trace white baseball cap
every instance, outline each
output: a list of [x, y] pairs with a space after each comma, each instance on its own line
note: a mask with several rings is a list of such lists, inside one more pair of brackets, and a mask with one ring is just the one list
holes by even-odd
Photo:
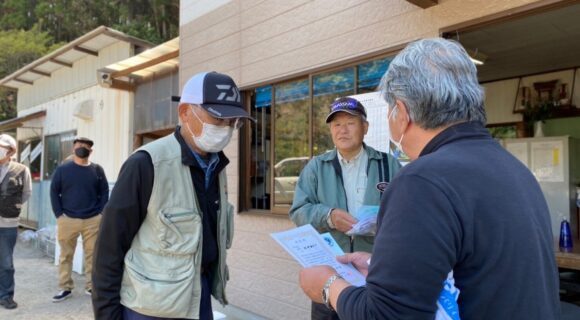
[[241, 95], [237, 86], [231, 77], [225, 74], [214, 72], [203, 72], [195, 75], [187, 81], [183, 88], [180, 100], [180, 103], [186, 103], [199, 105], [216, 118], [222, 119], [235, 118], [246, 118], [255, 121], [246, 111], [241, 101]]
[[0, 137], [0, 146], [7, 147], [16, 150], [17, 148], [17, 144], [15, 139], [11, 136], [7, 134], [1, 134]]

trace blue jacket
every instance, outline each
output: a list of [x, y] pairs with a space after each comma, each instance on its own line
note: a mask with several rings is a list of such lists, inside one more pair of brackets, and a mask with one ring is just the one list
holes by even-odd
[[433, 319], [437, 308], [436, 303], [449, 270], [454, 270], [455, 285], [460, 291], [458, 303], [461, 319], [560, 319], [559, 285], [549, 211], [538, 183], [528, 169], [494, 140], [482, 125], [474, 123], [463, 123], [449, 127], [431, 140], [422, 151], [419, 158], [404, 167], [388, 187], [382, 199], [377, 233], [366, 286], [358, 288], [349, 287], [340, 294], [337, 305], [339, 319]]
[[[301, 173], [296, 187], [292, 206], [289, 212], [290, 217], [297, 226], [310, 224], [321, 233], [330, 231], [333, 237], [345, 252], [362, 251], [370, 252], [374, 241], [374, 237], [368, 236], [360, 236], [350, 237], [339, 231], [329, 227], [326, 219], [330, 208], [337, 208], [347, 211], [347, 203], [346, 194], [343, 184], [341, 170], [336, 149], [315, 157], [309, 161]], [[368, 181], [363, 202], [363, 205], [379, 205], [381, 194], [376, 187], [378, 182], [388, 182], [392, 179], [401, 167], [396, 159], [371, 147], [364, 145], [364, 149], [368, 156], [367, 175]]]

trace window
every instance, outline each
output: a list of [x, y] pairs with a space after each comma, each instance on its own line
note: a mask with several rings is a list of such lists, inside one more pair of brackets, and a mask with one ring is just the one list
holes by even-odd
[[137, 134], [144, 134], [159, 131], [165, 129], [174, 129], [178, 119], [176, 104], [171, 101], [171, 97], [179, 95], [179, 78], [177, 72], [172, 72], [171, 74], [148, 78], [138, 85], [135, 94], [134, 131]]
[[383, 58], [358, 65], [357, 72], [357, 94], [366, 93], [376, 91], [377, 87], [380, 83], [382, 77], [388, 69], [391, 59], [392, 58]]
[[[308, 158], [310, 154], [308, 134], [306, 134], [309, 130], [309, 109], [310, 105], [309, 84], [307, 79], [274, 86], [276, 103], [274, 123], [274, 144], [275, 148], [274, 157], [274, 167], [278, 166], [292, 158]], [[285, 206], [291, 205], [298, 176], [290, 177], [281, 176], [275, 169], [274, 174], [274, 205]]]
[[45, 138], [45, 151], [44, 178], [46, 180], [50, 180], [57, 167], [72, 156], [73, 142], [77, 132], [68, 132], [59, 134], [47, 136]]
[[245, 92], [246, 101], [250, 106], [251, 113], [257, 122], [245, 127], [241, 141], [242, 158], [241, 165], [241, 207], [245, 210], [259, 209], [286, 214], [293, 200], [295, 187], [300, 173], [311, 157], [328, 151], [334, 148], [326, 120], [330, 104], [338, 97], [375, 91], [383, 75], [388, 68], [391, 58], [383, 58], [367, 62], [301, 78], [286, 82], [262, 86]]
[[249, 179], [250, 185], [249, 196], [251, 204], [245, 208], [264, 209], [270, 209], [270, 171], [269, 167], [270, 161], [271, 134], [272, 86], [266, 86], [256, 89], [252, 98], [252, 103], [251, 114], [253, 118], [257, 119], [257, 123], [251, 126], [250, 141], [250, 150], [251, 158], [249, 164], [250, 174]]
[[20, 142], [19, 150], [23, 150], [20, 153], [20, 162], [25, 165], [29, 167], [31, 175], [32, 181], [39, 181], [41, 178], [41, 161], [42, 147], [42, 143], [41, 139], [33, 139], [25, 142], [24, 143]]
[[313, 76], [313, 153], [314, 155], [323, 153], [334, 148], [331, 136], [326, 123], [326, 118], [328, 114], [330, 105], [336, 98], [355, 94], [354, 81], [354, 75], [355, 67], [345, 69]]

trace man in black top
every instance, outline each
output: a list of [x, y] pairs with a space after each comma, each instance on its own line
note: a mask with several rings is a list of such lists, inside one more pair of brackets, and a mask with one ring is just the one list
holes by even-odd
[[[178, 110], [180, 124], [173, 134], [146, 145], [129, 157], [122, 167], [110, 200], [105, 209], [99, 237], [97, 241], [95, 261], [93, 306], [96, 319], [110, 320], [123, 319], [212, 319], [211, 294], [221, 302], [226, 303], [224, 292], [227, 279], [225, 264], [225, 250], [231, 245], [231, 233], [225, 228], [233, 228], [231, 220], [226, 227], [226, 214], [230, 219], [232, 212], [224, 212], [227, 202], [225, 190], [225, 168], [229, 162], [222, 150], [229, 143], [233, 130], [240, 127], [244, 118], [251, 118], [243, 108], [237, 87], [229, 76], [213, 72], [196, 74], [184, 86]], [[151, 256], [157, 257], [150, 263], [143, 263], [137, 268], [128, 267], [129, 262], [136, 264]], [[178, 221], [165, 214], [177, 206], [180, 208]], [[164, 295], [184, 291], [175, 299], [181, 301], [187, 295], [186, 302], [182, 303]], [[202, 243], [197, 247], [181, 250], [192, 243]], [[174, 260], [176, 255], [185, 259], [184, 265]], [[185, 269], [177, 279], [174, 275], [176, 269]], [[186, 198], [194, 196], [193, 206]], [[156, 234], [179, 235], [171, 238]], [[182, 176], [185, 169], [187, 177]]]
[[60, 248], [59, 271], [59, 284], [60, 290], [53, 298], [53, 302], [60, 302], [70, 297], [74, 286], [71, 275], [73, 259], [78, 237], [82, 234], [84, 255], [84, 263], [86, 276], [85, 293], [91, 296], [92, 288], [92, 281], [91, 277], [93, 250], [101, 218], [101, 213], [108, 199], [109, 191], [108, 183], [103, 169], [100, 165], [89, 162], [89, 157], [92, 152], [93, 141], [87, 138], [78, 137], [73, 141], [73, 156], [72, 161], [68, 161], [58, 167], [52, 177], [50, 194], [53, 211], [57, 219], [57, 237]]
[[[325, 266], [303, 269], [300, 275], [301, 286], [311, 299], [324, 302], [338, 312], [340, 319], [434, 319], [439, 306], [453, 319], [559, 319], [560, 313], [557, 267], [555, 262], [550, 215], [540, 187], [531, 172], [492, 138], [485, 127], [484, 93], [477, 79], [476, 68], [463, 48], [455, 42], [439, 38], [423, 40], [410, 44], [391, 63], [383, 79], [381, 92], [388, 105], [388, 121], [392, 139], [412, 160], [388, 186], [382, 199], [373, 255], [359, 252], [340, 257], [340, 262], [352, 262], [366, 277], [366, 286], [355, 287], [336, 276], [332, 268]], [[446, 279], [445, 291], [449, 291], [448, 300], [438, 301]], [[447, 309], [456, 299], [458, 308]]]

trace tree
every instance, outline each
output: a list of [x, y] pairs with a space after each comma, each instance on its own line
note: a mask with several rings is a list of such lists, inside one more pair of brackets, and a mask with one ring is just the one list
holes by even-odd
[[[44, 32], [40, 32], [35, 28], [29, 31], [18, 30], [4, 31], [0, 31], [0, 60], [0, 78], [3, 78], [24, 66], [44, 55], [59, 45], [53, 45], [51, 36]], [[11, 90], [4, 88], [0, 88], [0, 121], [16, 116], [16, 107], [15, 95]]]
[[101, 25], [108, 26], [133, 36], [155, 43], [166, 41], [178, 35], [178, 27], [179, 4], [178, 0], [39, 0], [34, 9], [34, 15], [40, 18], [36, 22], [40, 29], [47, 32], [53, 36], [56, 42], [68, 42], [73, 40]]
[[21, 30], [19, 29], [29, 30], [33, 27], [36, 21], [36, 17], [34, 14], [34, 9], [36, 6], [36, 0], [6, 0], [0, 2], [0, 29], [5, 30]]

